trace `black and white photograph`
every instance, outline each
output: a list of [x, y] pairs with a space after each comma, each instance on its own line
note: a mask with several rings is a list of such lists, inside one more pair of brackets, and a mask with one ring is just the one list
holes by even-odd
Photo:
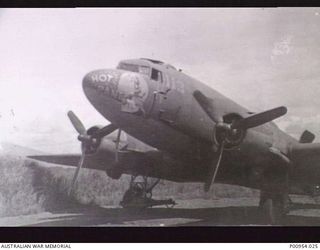
[[320, 226], [320, 7], [281, 8], [62, 8], [0, 9], [0, 227], [170, 227], [271, 226]]

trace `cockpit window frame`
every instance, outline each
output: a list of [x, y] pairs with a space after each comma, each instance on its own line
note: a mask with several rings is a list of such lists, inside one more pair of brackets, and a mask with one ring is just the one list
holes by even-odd
[[[150, 73], [151, 71], [149, 66], [139, 65], [139, 73], [141, 73], [142, 74], [150, 77]], [[147, 71], [144, 71], [145, 70]]]
[[[153, 68], [151, 68], [151, 74], [150, 78], [155, 81], [162, 83], [163, 83], [163, 72], [157, 69]], [[155, 75], [156, 73], [156, 77]]]
[[148, 76], [149, 78], [151, 73], [150, 66], [141, 65], [132, 63], [120, 62], [117, 68], [120, 69], [133, 72], [139, 73]]
[[136, 63], [127, 62], [123, 61], [125, 62], [120, 62], [117, 67], [117, 69], [119, 69], [134, 72], [142, 74], [148, 76], [150, 79], [159, 83], [164, 83], [165, 81], [165, 76], [164, 72], [154, 67], [147, 65]]

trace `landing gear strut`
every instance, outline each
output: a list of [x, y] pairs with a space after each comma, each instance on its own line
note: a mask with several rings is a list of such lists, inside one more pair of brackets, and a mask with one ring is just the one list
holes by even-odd
[[152, 191], [155, 186], [159, 183], [160, 179], [158, 179], [153, 183], [149, 187], [148, 185], [148, 181], [147, 177], [143, 177], [143, 181], [135, 181], [136, 177], [137, 176], [132, 176], [129, 189], [126, 191], [120, 204], [123, 208], [137, 208], [142, 209], [150, 207], [162, 205], [166, 205], [168, 207], [172, 207], [177, 204], [171, 199], [162, 200], [158, 200], [152, 199]]
[[261, 191], [259, 205], [260, 210], [262, 214], [263, 222], [271, 225], [280, 224], [285, 216], [289, 211], [290, 198], [286, 192], [280, 193], [274, 193], [263, 191]]
[[281, 165], [281, 167], [278, 167], [277, 162], [271, 162], [271, 166], [265, 171], [261, 180], [261, 186], [260, 199], [259, 206], [263, 221], [263, 223], [274, 225], [278, 225], [283, 224], [286, 215], [289, 211], [291, 201], [289, 197], [289, 175], [288, 171], [289, 165]]

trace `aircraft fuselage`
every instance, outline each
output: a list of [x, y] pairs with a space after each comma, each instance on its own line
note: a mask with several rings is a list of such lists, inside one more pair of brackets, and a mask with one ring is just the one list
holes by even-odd
[[[173, 68], [172, 66], [143, 59], [121, 61], [117, 69], [103, 69], [90, 72], [83, 78], [83, 88], [87, 97], [94, 107], [108, 120], [129, 134], [149, 145], [156, 148], [181, 161], [185, 166], [186, 175], [190, 176], [187, 181], [202, 181], [206, 171], [201, 171], [204, 175], [194, 174], [196, 170], [205, 170], [212, 151], [212, 146], [219, 140], [214, 137], [215, 124], [209, 118], [193, 97], [194, 90], [199, 90], [214, 101], [217, 105], [217, 109], [225, 120], [249, 116], [253, 113], [239, 105], [206, 85]], [[247, 130], [241, 143], [231, 147], [225, 152], [226, 156], [222, 163], [225, 167], [221, 167], [220, 179], [227, 179], [234, 174], [249, 173], [254, 177], [255, 173], [252, 168], [259, 170], [259, 167], [269, 163], [268, 149], [272, 146], [278, 148], [282, 153], [287, 154], [291, 144], [298, 143], [295, 139], [284, 133], [274, 123], [270, 122], [263, 125]], [[239, 177], [237, 181], [233, 177], [231, 182], [239, 182], [234, 184], [250, 186], [247, 175], [243, 179]]]

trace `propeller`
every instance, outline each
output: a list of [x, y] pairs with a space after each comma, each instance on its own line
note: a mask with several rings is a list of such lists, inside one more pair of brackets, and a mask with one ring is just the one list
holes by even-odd
[[270, 110], [255, 114], [249, 117], [241, 119], [236, 121], [231, 125], [231, 129], [247, 129], [259, 126], [266, 123], [271, 121], [287, 113], [287, 108], [283, 106], [282, 106]]
[[78, 166], [74, 175], [73, 178], [71, 186], [69, 190], [69, 195], [71, 194], [73, 190], [81, 169], [83, 166], [85, 159], [86, 155], [93, 152], [99, 145], [102, 138], [116, 130], [117, 128], [114, 124], [110, 124], [89, 134], [88, 133], [83, 124], [77, 116], [71, 111], [70, 110], [67, 114], [72, 124], [75, 129], [79, 134], [78, 139], [81, 143], [81, 152], [82, 152], [80, 160], [78, 164]]
[[204, 191], [207, 192], [208, 192], [211, 186], [214, 182], [219, 168], [222, 157], [222, 156], [224, 149], [225, 140], [223, 140], [218, 149], [218, 158], [214, 158], [210, 165], [209, 172], [207, 176], [207, 178], [204, 185]]
[[221, 129], [222, 133], [222, 139], [219, 145], [218, 152], [218, 157], [213, 157], [204, 186], [206, 193], [214, 182], [220, 165], [228, 134], [237, 134], [238, 131], [243, 131], [251, 128], [256, 127], [271, 121], [287, 113], [287, 108], [283, 106], [279, 107], [259, 113], [253, 115], [245, 118], [241, 118], [234, 121], [230, 124], [223, 121], [223, 117], [220, 116], [213, 104], [213, 102], [200, 91], [196, 90], [193, 94], [194, 97], [198, 103], [212, 121], [216, 123], [216, 128]]
[[117, 135], [116, 143], [116, 147], [115, 160], [116, 164], [119, 163], [119, 156], [118, 154], [120, 142], [120, 138], [122, 130], [120, 129], [119, 128]]
[[84, 162], [85, 158], [84, 147], [80, 147], [82, 148], [81, 150], [82, 152], [80, 160], [78, 164], [78, 166], [75, 173], [73, 177], [72, 183], [69, 190], [69, 194], [70, 196], [72, 192], [76, 183], [77, 179]]

